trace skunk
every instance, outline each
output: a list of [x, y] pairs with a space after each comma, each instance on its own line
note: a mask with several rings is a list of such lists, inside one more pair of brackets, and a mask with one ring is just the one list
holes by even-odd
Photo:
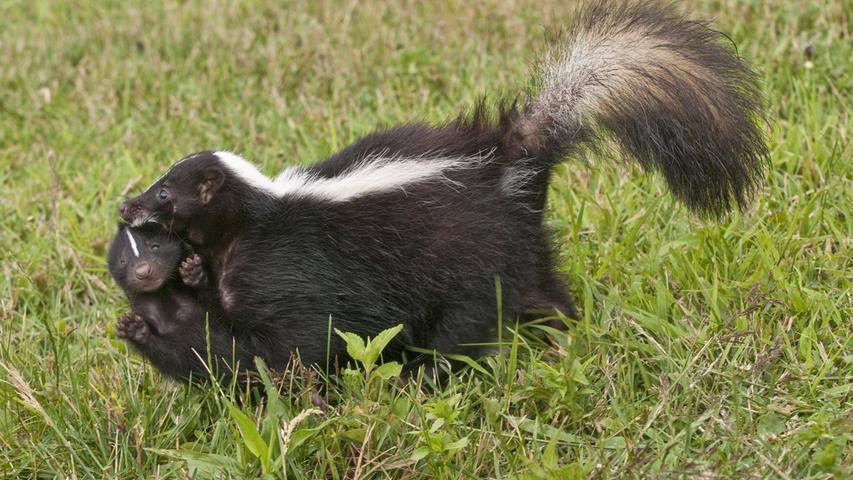
[[[182, 241], [164, 230], [160, 225], [149, 224], [134, 228], [121, 223], [108, 251], [108, 268], [114, 279], [130, 299], [132, 312], [121, 317], [116, 324], [116, 335], [129, 343], [163, 373], [180, 380], [204, 380], [212, 374], [228, 380], [239, 365], [252, 367], [253, 347], [234, 337], [223, 320], [216, 292], [206, 287], [207, 277], [198, 255], [190, 256]], [[180, 279], [174, 277], [178, 272]]]
[[768, 153], [760, 127], [763, 104], [755, 75], [718, 33], [702, 23], [683, 18], [670, 6], [601, 2], [585, 6], [565, 34], [545, 52], [536, 67], [527, 101], [499, 102], [494, 110], [482, 101], [473, 113], [441, 125], [409, 124], [370, 134], [314, 166], [289, 168], [272, 179], [233, 153], [205, 151], [183, 158], [140, 195], [121, 205], [122, 218], [138, 226], [153, 221], [185, 238], [210, 265], [223, 313], [261, 348], [254, 352], [276, 366], [297, 351], [306, 365], [345, 355], [343, 343], [333, 334], [327, 346], [329, 326], [369, 336], [398, 323], [406, 326], [385, 357], [401, 357], [405, 344], [455, 354], [480, 355], [497, 336], [499, 317], [506, 322], [560, 312], [569, 317], [576, 316], [569, 294], [554, 265], [554, 249], [542, 218], [553, 166], [584, 148], [598, 148], [613, 140], [625, 157], [635, 161], [646, 171], [661, 173], [673, 195], [694, 212], [717, 218], [735, 206], [743, 208], [763, 179]]

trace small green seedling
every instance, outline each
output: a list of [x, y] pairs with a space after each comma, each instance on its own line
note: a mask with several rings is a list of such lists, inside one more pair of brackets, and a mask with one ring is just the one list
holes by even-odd
[[343, 332], [337, 329], [334, 330], [345, 342], [347, 346], [347, 353], [355, 360], [362, 364], [365, 371], [365, 378], [369, 380], [372, 373], [383, 379], [387, 379], [399, 375], [402, 369], [402, 365], [397, 362], [390, 362], [382, 364], [376, 367], [376, 363], [388, 343], [402, 331], [403, 324], [387, 329], [379, 333], [372, 339], [368, 337], [366, 343], [361, 337], [356, 334], [347, 332]]

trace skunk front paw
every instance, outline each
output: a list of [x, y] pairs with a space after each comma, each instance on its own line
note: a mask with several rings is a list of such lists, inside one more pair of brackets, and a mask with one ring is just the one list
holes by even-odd
[[144, 344], [148, 341], [150, 334], [150, 328], [141, 316], [134, 314], [128, 314], [120, 318], [116, 325], [116, 333], [117, 337], [126, 340], [139, 344]]
[[197, 287], [206, 282], [206, 274], [203, 267], [201, 257], [197, 254], [195, 254], [190, 257], [186, 258], [181, 264], [179, 268], [179, 273], [184, 284], [191, 287]]

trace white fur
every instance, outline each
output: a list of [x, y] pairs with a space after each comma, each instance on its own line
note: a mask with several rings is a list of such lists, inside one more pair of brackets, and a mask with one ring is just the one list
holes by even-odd
[[138, 258], [140, 255], [137, 246], [136, 242], [129, 229], [125, 229], [125, 231], [129, 240], [131, 248], [132, 248], [134, 255]]
[[234, 174], [250, 185], [260, 190], [268, 192], [273, 195], [280, 196], [277, 192], [273, 181], [267, 176], [260, 172], [255, 165], [243, 158], [233, 153], [224, 151], [215, 152], [216, 157]]
[[535, 159], [522, 159], [506, 169], [501, 178], [500, 188], [504, 195], [511, 197], [518, 196], [530, 193], [528, 189], [530, 183], [535, 176], [541, 172], [541, 167], [533, 166], [536, 162]]
[[152, 217], [143, 217], [139, 218], [135, 218], [130, 224], [131, 227], [138, 227], [146, 223], [150, 222], [154, 222], [156, 220]]
[[667, 37], [667, 27], [674, 23], [670, 20], [660, 20], [659, 24], [639, 20], [635, 13], [615, 18], [612, 13], [608, 17], [601, 19], [595, 24], [579, 24], [566, 43], [556, 46], [546, 53], [542, 63], [541, 90], [533, 105], [533, 114], [546, 116], [554, 122], [556, 127], [569, 131], [577, 130], [585, 123], [606, 119], [613, 113], [613, 105], [624, 103], [641, 105], [651, 99], [670, 108], [683, 108], [683, 105], [668, 103], [671, 98], [668, 88], [692, 89], [697, 101], [703, 101], [712, 113], [717, 110], [711, 98], [706, 96], [702, 88], [704, 80], [715, 75], [692, 50], [684, 48]]
[[406, 186], [434, 178], [448, 180], [444, 175], [444, 171], [461, 166], [460, 158], [410, 159], [398, 159], [377, 158], [364, 162], [338, 176], [330, 178], [318, 178], [299, 168], [286, 170], [276, 178], [275, 183], [280, 195], [300, 197], [313, 197], [334, 202], [346, 201], [363, 195], [394, 190], [403, 190]]
[[217, 156], [230, 171], [251, 185], [274, 196], [280, 197], [289, 196], [301, 198], [310, 197], [333, 202], [345, 201], [368, 194], [402, 189], [406, 186], [431, 179], [439, 179], [452, 183], [444, 174], [449, 170], [474, 166], [478, 162], [483, 160], [479, 157], [438, 157], [432, 158], [378, 157], [368, 157], [335, 177], [327, 178], [318, 177], [309, 173], [304, 167], [293, 167], [285, 170], [273, 180], [261, 173], [254, 165], [238, 156], [228, 152], [216, 152]]

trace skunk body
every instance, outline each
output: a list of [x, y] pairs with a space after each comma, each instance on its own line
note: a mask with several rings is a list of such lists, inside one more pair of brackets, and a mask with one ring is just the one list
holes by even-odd
[[[151, 210], [145, 214], [196, 241], [195, 250], [205, 258], [210, 258], [225, 313], [237, 337], [250, 338], [254, 353], [272, 365], [283, 366], [297, 350], [303, 363], [323, 365], [327, 359], [346, 359], [344, 344], [332, 334], [330, 351], [326, 348], [331, 316], [331, 327], [370, 336], [401, 323], [407, 328], [385, 352], [385, 358], [400, 358], [405, 344], [450, 353], [480, 354], [481, 347], [464, 345], [494, 341], [497, 327], [497, 282], [499, 278], [505, 319], [524, 318], [527, 309], [536, 308], [541, 315], [559, 311], [574, 315], [566, 290], [551, 268], [550, 244], [542, 236], [542, 225], [529, 214], [529, 209], [501, 193], [500, 180], [485, 166], [494, 159], [487, 154], [479, 159], [462, 152], [441, 157], [380, 157], [352, 162], [353, 167], [335, 175], [318, 167], [288, 172], [277, 180], [251, 183], [243, 161], [224, 153], [202, 152], [176, 166], [156, 189], [155, 198], [164, 190], [166, 211], [182, 211], [192, 193], [207, 175], [222, 175], [209, 203], [195, 202], [189, 219]], [[412, 183], [381, 182], [389, 169], [396, 170], [402, 161]], [[402, 132], [416, 131], [416, 126], [385, 134], [382, 144], [392, 146]], [[431, 174], [417, 175], [411, 172], [422, 170]]]
[[[197, 256], [182, 261], [188, 253], [180, 239], [167, 233], [160, 225], [147, 224], [140, 227], [120, 226], [108, 252], [108, 267], [113, 277], [127, 295], [131, 303], [132, 312], [120, 318], [116, 327], [117, 336], [128, 342], [162, 372], [174, 378], [183, 380], [208, 378], [212, 373], [227, 379], [238, 361], [243, 365], [252, 365], [252, 347], [243, 343], [232, 335], [227, 325], [223, 323], [215, 292], [206, 287], [205, 275]], [[181, 279], [176, 278], [179, 272]]]
[[326, 345], [330, 316], [332, 327], [369, 336], [402, 322], [403, 333], [386, 353], [386, 358], [399, 357], [405, 344], [447, 353], [481, 354], [481, 344], [495, 341], [499, 314], [510, 323], [533, 312], [576, 314], [554, 266], [552, 248], [542, 217], [552, 170], [558, 161], [584, 147], [598, 147], [610, 136], [625, 154], [649, 171], [660, 171], [674, 195], [699, 214], [720, 215], [735, 205], [743, 207], [762, 177], [766, 148], [757, 124], [762, 114], [754, 73], [703, 24], [684, 19], [667, 6], [600, 3], [585, 8], [570, 31], [544, 55], [533, 81], [538, 87], [524, 104], [506, 104], [493, 114], [483, 103], [473, 113], [441, 126], [411, 124], [371, 134], [315, 166], [290, 168], [271, 180], [242, 158], [226, 152], [201, 152], [182, 159], [144, 193], [121, 206], [122, 217], [133, 223], [157, 222], [185, 237], [210, 262], [224, 313], [270, 364], [281, 365], [296, 350], [308, 365], [344, 354], [344, 345], [332, 334], [331, 352]]

